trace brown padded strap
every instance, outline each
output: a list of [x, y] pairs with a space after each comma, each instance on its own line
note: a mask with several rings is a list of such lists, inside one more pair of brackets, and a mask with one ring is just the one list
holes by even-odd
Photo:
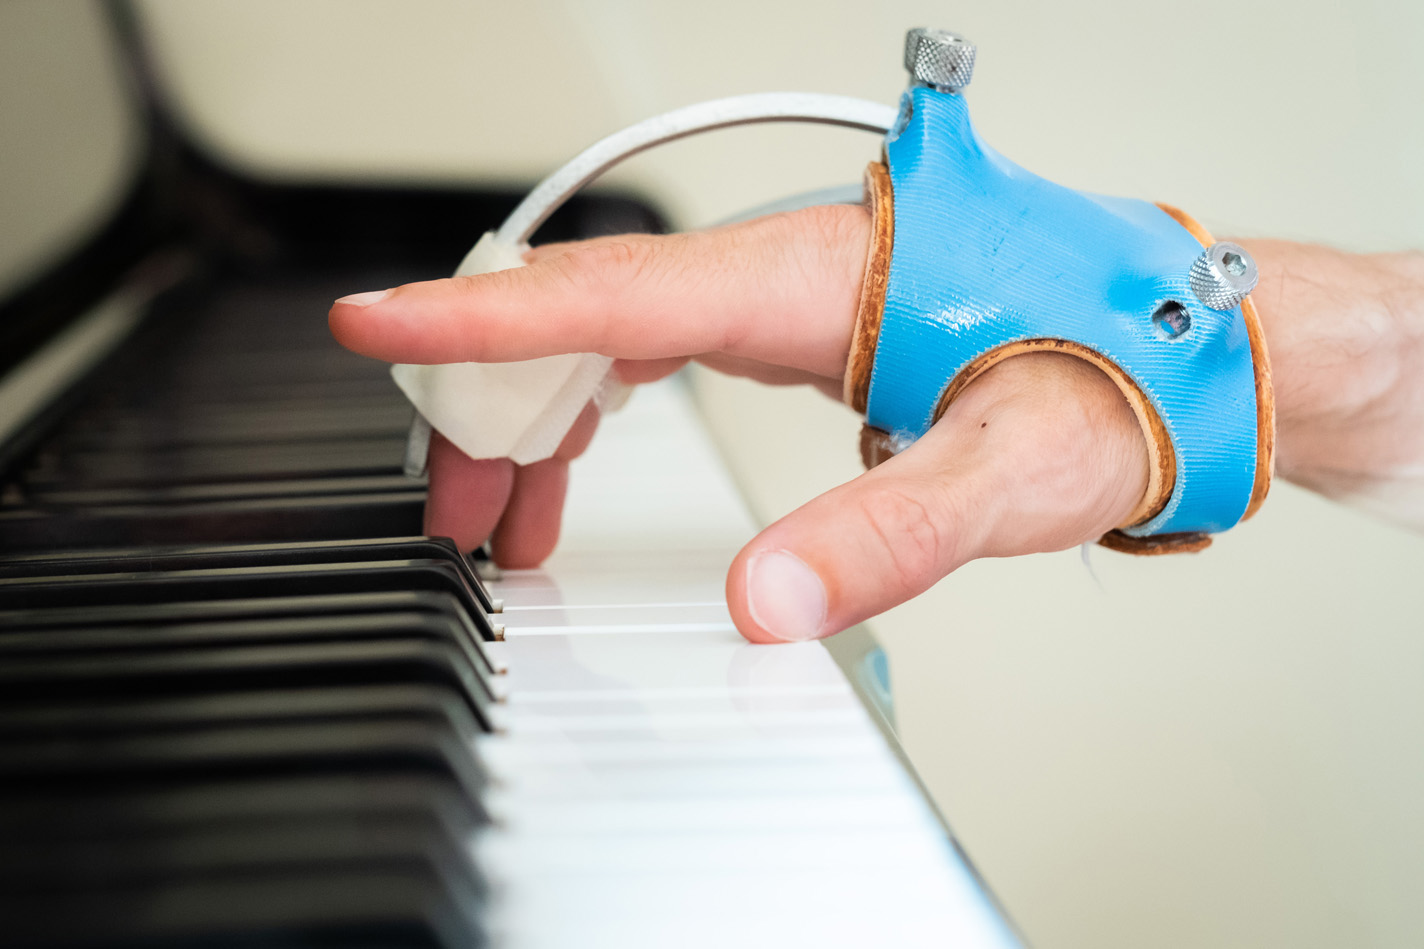
[[[1265, 501], [1275, 469], [1274, 453], [1276, 429], [1275, 407], [1270, 360], [1262, 325], [1252, 299], [1248, 296], [1241, 304], [1253, 358], [1257, 412], [1257, 462], [1251, 498], [1242, 519], [1246, 520], [1253, 516]], [[1211, 234], [1198, 222], [1183, 210], [1158, 202], [1158, 207], [1179, 223], [1205, 247], [1215, 242]]]
[[[1241, 520], [1249, 519], [1258, 511], [1267, 496], [1274, 473], [1275, 408], [1269, 356], [1258, 312], [1249, 296], [1240, 303], [1252, 353], [1257, 413], [1257, 459], [1251, 496]], [[1111, 549], [1139, 555], [1151, 555], [1176, 552], [1196, 552], [1210, 545], [1211, 536], [1203, 534], [1173, 534], [1144, 537], [1132, 537], [1119, 530], [1111, 531], [1098, 542]], [[1207, 229], [1187, 213], [1173, 206], [1159, 203], [1158, 207], [1174, 219], [1206, 248], [1216, 242]]]
[[872, 216], [872, 226], [856, 322], [852, 337], [847, 367], [843, 382], [845, 402], [862, 415], [866, 412], [871, 376], [882, 317], [893, 247], [893, 202], [891, 181], [887, 166], [880, 161], [868, 164], [864, 178], [865, 200]]

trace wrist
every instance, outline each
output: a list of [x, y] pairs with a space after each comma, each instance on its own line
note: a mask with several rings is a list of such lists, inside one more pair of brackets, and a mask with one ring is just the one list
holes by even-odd
[[1278, 241], [1242, 241], [1260, 267], [1261, 282], [1253, 296], [1267, 341], [1272, 365], [1278, 424], [1277, 464], [1282, 476], [1337, 499], [1368, 494], [1424, 463], [1424, 278], [1424, 254], [1357, 255], [1317, 246]]

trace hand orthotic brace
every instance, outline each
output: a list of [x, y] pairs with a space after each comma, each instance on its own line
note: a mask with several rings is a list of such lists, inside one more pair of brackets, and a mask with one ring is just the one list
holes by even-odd
[[1011, 163], [982, 142], [973, 129], [962, 94], [919, 84], [906, 93], [897, 124], [886, 137], [886, 165], [872, 165], [866, 177], [874, 234], [846, 382], [847, 401], [868, 416], [861, 448], [870, 465], [922, 436], [971, 381], [1005, 357], [1036, 350], [1067, 352], [1099, 366], [1122, 390], [1142, 427], [1151, 458], [1148, 490], [1137, 509], [1104, 543], [1133, 552], [1197, 549], [1256, 509], [1269, 487], [1273, 426], [1269, 370], [1262, 334], [1248, 298], [1235, 305], [1204, 293], [1220, 310], [1199, 299], [1191, 274], [1212, 239], [1182, 212], [1136, 200], [1090, 195], [1052, 184]]

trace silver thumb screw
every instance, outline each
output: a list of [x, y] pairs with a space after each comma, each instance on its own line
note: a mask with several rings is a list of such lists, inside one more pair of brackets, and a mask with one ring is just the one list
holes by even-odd
[[1239, 304], [1256, 286], [1259, 278], [1257, 265], [1247, 251], [1239, 245], [1231, 242], [1217, 242], [1207, 248], [1192, 264], [1189, 275], [1191, 289], [1202, 303], [1215, 310], [1230, 310]]
[[907, 32], [903, 64], [914, 80], [947, 92], [958, 92], [969, 85], [972, 77], [976, 54], [976, 46], [960, 35], [948, 31], [928, 28], [915, 28]]

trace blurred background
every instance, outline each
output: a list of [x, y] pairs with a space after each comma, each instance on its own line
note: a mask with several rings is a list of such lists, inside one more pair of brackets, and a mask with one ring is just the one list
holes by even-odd
[[[169, 110], [212, 158], [240, 172], [279, 182], [526, 186], [599, 136], [656, 112], [704, 99], [760, 90], [809, 90], [893, 101], [905, 82], [899, 58], [905, 28], [927, 24], [965, 32], [981, 50], [970, 100], [982, 135], [1018, 163], [1069, 186], [1184, 206], [1221, 236], [1278, 236], [1364, 250], [1424, 248], [1423, 5], [1396, 0], [1151, 4], [1122, 0], [950, 3], [732, 0], [715, 5], [646, 0], [485, 2], [446, 0], [148, 0], [135, 4]], [[1031, 943], [1040, 947], [1219, 946], [1413, 946], [1424, 939], [1424, 539], [1279, 484], [1262, 514], [1197, 556], [1138, 560], [1098, 550], [974, 564], [871, 625], [889, 653], [902, 738], [937, 804]], [[86, 0], [0, 1], [0, 170], [25, 186], [0, 191], [0, 294], [112, 213], [142, 155], [102, 11]], [[801, 127], [726, 131], [633, 159], [602, 186], [644, 196], [680, 227], [697, 227], [787, 193], [856, 181], [878, 144], [866, 134]], [[767, 389], [698, 372], [689, 381], [756, 516], [766, 523], [858, 472], [857, 417], [814, 392]]]

